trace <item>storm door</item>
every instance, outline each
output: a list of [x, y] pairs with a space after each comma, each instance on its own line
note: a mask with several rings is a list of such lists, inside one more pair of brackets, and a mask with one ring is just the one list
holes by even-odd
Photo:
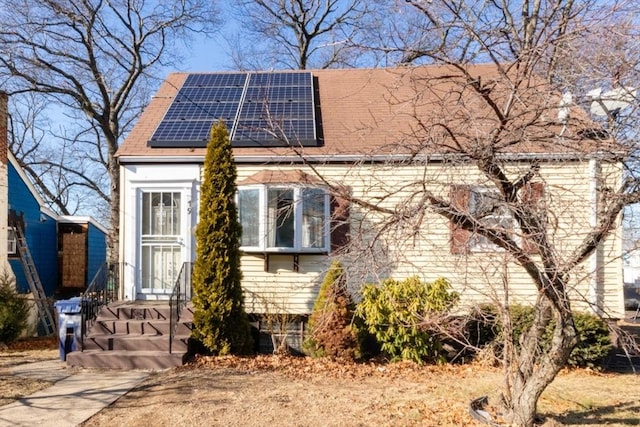
[[181, 232], [181, 192], [162, 191], [160, 192], [142, 192], [141, 225], [141, 277], [139, 293], [151, 295], [158, 294], [170, 294], [180, 271], [182, 257], [183, 243]]

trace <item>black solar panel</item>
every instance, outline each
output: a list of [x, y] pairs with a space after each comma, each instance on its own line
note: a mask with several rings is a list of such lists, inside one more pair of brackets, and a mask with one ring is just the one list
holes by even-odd
[[244, 87], [247, 77], [247, 73], [221, 73], [215, 74], [190, 74], [186, 79], [182, 87]]
[[257, 73], [251, 74], [250, 81], [250, 86], [307, 86], [311, 85], [311, 73], [307, 72], [282, 72], [280, 73]]
[[289, 101], [312, 102], [312, 94], [307, 87], [300, 86], [278, 87], [277, 88], [271, 87], [263, 87], [249, 86], [246, 91], [245, 99], [255, 102], [262, 102], [266, 100], [271, 100], [278, 99], [284, 101]]
[[239, 147], [256, 146], [317, 145], [312, 75], [308, 72], [275, 72], [271, 73], [243, 73], [189, 74], [148, 144], [153, 147], [205, 147], [208, 141], [209, 130], [212, 124], [222, 118], [227, 124], [232, 144]]
[[201, 103], [197, 104], [193, 103], [174, 103], [166, 113], [163, 121], [169, 121], [178, 120], [182, 121], [189, 120], [208, 120], [210, 123], [213, 120], [223, 119], [227, 121], [233, 121], [237, 111], [239, 103], [230, 103]]
[[[153, 147], [203, 147], [207, 144], [212, 123], [208, 121], [166, 121], [161, 122], [154, 135], [151, 141]], [[226, 126], [229, 130], [229, 125]]]
[[261, 118], [286, 119], [290, 120], [313, 119], [313, 109], [311, 104], [295, 102], [250, 103], [244, 102], [240, 119]]
[[176, 97], [174, 102], [188, 102], [192, 103], [209, 102], [227, 102], [231, 101], [238, 102], [242, 95], [243, 87], [183, 87], [181, 89]]
[[257, 120], [245, 120], [239, 121], [235, 130], [233, 145], [240, 147], [257, 146], [255, 145], [272, 147], [294, 145], [292, 146], [301, 145], [306, 146], [315, 145], [315, 139], [311, 139], [315, 134], [315, 124], [314, 120], [303, 120], [289, 121]]
[[314, 119], [312, 75], [308, 72], [290, 72], [286, 73], [261, 73], [251, 74], [243, 103], [236, 123], [233, 141], [236, 145], [250, 145], [255, 144], [273, 146], [294, 144], [315, 145], [316, 141]]

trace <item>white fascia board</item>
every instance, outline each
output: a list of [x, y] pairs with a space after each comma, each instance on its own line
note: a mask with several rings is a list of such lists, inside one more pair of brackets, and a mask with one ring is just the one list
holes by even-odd
[[103, 232], [103, 233], [108, 234], [108, 229], [98, 222], [91, 216], [82, 216], [66, 215], [62, 215], [58, 217], [58, 222], [61, 223], [86, 224], [90, 223]]
[[[358, 163], [367, 162], [374, 163], [393, 162], [422, 161], [443, 162], [451, 159], [464, 160], [470, 160], [468, 156], [435, 154], [431, 155], [319, 155], [299, 156], [295, 155], [267, 156], [233, 156], [236, 163], [332, 163]], [[616, 153], [604, 152], [595, 152], [590, 154], [562, 153], [522, 153], [497, 155], [500, 159], [512, 161], [586, 161], [593, 158], [604, 160], [620, 160], [620, 156]], [[198, 164], [204, 162], [204, 156], [121, 156], [119, 160], [120, 164], [142, 164], [146, 163], [165, 164], [169, 163], [173, 164], [186, 163]]]

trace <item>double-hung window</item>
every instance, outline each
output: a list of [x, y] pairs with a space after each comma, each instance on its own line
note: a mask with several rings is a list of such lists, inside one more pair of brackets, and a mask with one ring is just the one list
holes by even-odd
[[[513, 228], [513, 219], [509, 210], [497, 190], [484, 187], [475, 187], [471, 189], [469, 196], [469, 213], [475, 218], [489, 229], [499, 232], [510, 232]], [[470, 240], [470, 249], [473, 251], [490, 251], [501, 250], [497, 245], [493, 243], [486, 237], [478, 233], [472, 233]]]
[[17, 238], [16, 231], [14, 227], [8, 227], [8, 245], [7, 252], [9, 256], [16, 255], [17, 255]]
[[[524, 251], [528, 253], [535, 254], [538, 250], [531, 236], [525, 235], [519, 229], [508, 206], [496, 188], [491, 187], [460, 185], [452, 185], [451, 190], [451, 200], [452, 206], [494, 231], [503, 232], [511, 236], [513, 241], [517, 244], [521, 244]], [[461, 224], [451, 221], [451, 253], [460, 254], [471, 252], [488, 252], [501, 250], [499, 246], [495, 244], [475, 230], [463, 228]], [[537, 205], [544, 202], [544, 183], [539, 181], [526, 183], [520, 190], [519, 201], [521, 207], [533, 213], [540, 211]]]
[[242, 249], [246, 251], [282, 252], [329, 252], [329, 197], [326, 191], [318, 187], [271, 185], [264, 185], [239, 187], [237, 196], [239, 216], [243, 231], [241, 241]]

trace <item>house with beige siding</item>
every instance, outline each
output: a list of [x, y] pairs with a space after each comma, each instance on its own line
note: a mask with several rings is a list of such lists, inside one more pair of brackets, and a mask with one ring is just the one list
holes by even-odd
[[[417, 276], [427, 281], [445, 276], [462, 296], [464, 305], [499, 298], [525, 302], [535, 298], [536, 290], [525, 270], [489, 239], [460, 228], [433, 209], [425, 209], [426, 195], [448, 201], [458, 209], [481, 212], [496, 195], [492, 184], [478, 166], [452, 144], [437, 144], [447, 123], [462, 127], [469, 140], [480, 140], [493, 131], [476, 100], [466, 97], [446, 67], [172, 74], [168, 76], [117, 153], [121, 171], [120, 261], [122, 265], [121, 298], [128, 300], [166, 300], [186, 263], [194, 262], [199, 209], [199, 194], [209, 127], [220, 118], [227, 123], [238, 173], [236, 200], [243, 229], [241, 258], [246, 311], [257, 316], [281, 311], [302, 316], [310, 313], [323, 276], [333, 259], [340, 259], [348, 275], [349, 285], [356, 294], [360, 285], [391, 278]], [[548, 214], [547, 236], [561, 257], [574, 251], [591, 228], [596, 227], [604, 188], [617, 186], [623, 177], [619, 158], [591, 133], [578, 130], [585, 126], [584, 113], [573, 111], [577, 125], [558, 119], [557, 100], [539, 95], [534, 134], [512, 136], [514, 141], [494, 148], [507, 175], [527, 177], [518, 198], [541, 205]], [[610, 237], [570, 272], [572, 294], [576, 306], [616, 317], [623, 317], [621, 238], [619, 222]], [[507, 230], [514, 226], [510, 212], [495, 209], [482, 219]], [[467, 70], [485, 84], [499, 78], [492, 66], [476, 65]], [[537, 249], [515, 231], [514, 239], [535, 261]]]

